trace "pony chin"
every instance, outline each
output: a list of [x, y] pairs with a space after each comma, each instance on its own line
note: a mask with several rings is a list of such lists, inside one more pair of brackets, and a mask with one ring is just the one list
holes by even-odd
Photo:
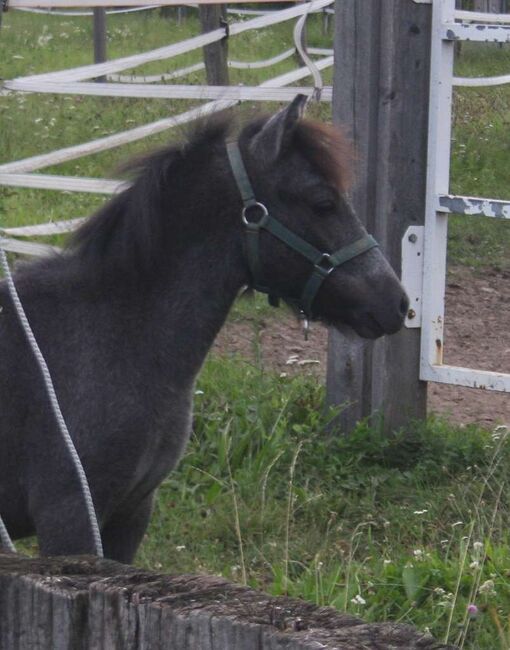
[[377, 339], [385, 335], [393, 334], [400, 330], [402, 323], [391, 327], [385, 327], [378, 322], [371, 314], [366, 312], [358, 314], [347, 313], [340, 318], [331, 319], [321, 318], [317, 319], [343, 333], [346, 326], [353, 330], [356, 334], [362, 338], [373, 340]]

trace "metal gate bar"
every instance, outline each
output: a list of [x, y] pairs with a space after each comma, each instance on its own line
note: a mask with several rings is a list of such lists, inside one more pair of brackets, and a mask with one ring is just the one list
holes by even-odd
[[[455, 81], [453, 76], [454, 46], [456, 40], [470, 40], [480, 42], [510, 42], [510, 25], [488, 24], [484, 22], [458, 23], [456, 19], [466, 19], [465, 12], [455, 12], [455, 0], [433, 0], [428, 149], [428, 163], [425, 224], [424, 228], [422, 285], [421, 289], [416, 283], [416, 272], [414, 272], [415, 300], [419, 305], [420, 318], [407, 319], [407, 327], [422, 327], [421, 345], [420, 378], [424, 380], [498, 391], [510, 392], [510, 373], [484, 371], [443, 364], [444, 314], [446, 275], [448, 213], [510, 219], [510, 202], [484, 198], [449, 195], [451, 139], [452, 93]], [[415, 234], [406, 234], [407, 239], [416, 244], [419, 236]], [[410, 244], [405, 240], [403, 247], [409, 249]], [[479, 21], [480, 17], [474, 14], [474, 19]]]

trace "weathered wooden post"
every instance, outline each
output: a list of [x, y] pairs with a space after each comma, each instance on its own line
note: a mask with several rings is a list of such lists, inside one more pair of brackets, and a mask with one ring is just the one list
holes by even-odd
[[[398, 273], [401, 265], [401, 240], [408, 226], [424, 224], [431, 25], [431, 4], [413, 0], [337, 0], [335, 10], [335, 71], [333, 101], [334, 120], [347, 128], [355, 144], [359, 159], [357, 177], [352, 196], [354, 207], [367, 228], [378, 241]], [[383, 417], [385, 430], [390, 431], [403, 427], [412, 419], [426, 416], [426, 383], [419, 381], [420, 329], [404, 329], [396, 335], [373, 342], [364, 341], [347, 331], [343, 334], [332, 331], [329, 339], [328, 362], [328, 400], [330, 404], [349, 403], [338, 418], [342, 431], [350, 432], [360, 418], [371, 415]]]
[[[106, 49], [106, 11], [104, 7], [93, 7], [93, 30], [94, 52], [94, 63], [102, 63], [107, 60]], [[106, 82], [106, 76], [101, 76], [94, 79], [99, 82]]]
[[[207, 81], [209, 85], [229, 85], [228, 60], [228, 38], [226, 37], [220, 41], [207, 45], [203, 48], [204, 52], [204, 60], [206, 71]], [[221, 26], [227, 24], [227, 20], [226, 5], [218, 4], [199, 4], [199, 10], [202, 32], [206, 32], [214, 30]]]

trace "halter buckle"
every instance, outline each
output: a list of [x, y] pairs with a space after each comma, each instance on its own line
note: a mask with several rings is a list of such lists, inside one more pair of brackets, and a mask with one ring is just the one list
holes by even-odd
[[[242, 220], [245, 225], [251, 226], [255, 225], [261, 227], [268, 216], [268, 211], [265, 205], [259, 202], [255, 201], [250, 203], [243, 208], [242, 213]], [[247, 213], [253, 209], [259, 209], [262, 211], [262, 215], [258, 221], [249, 221], [247, 217]]]

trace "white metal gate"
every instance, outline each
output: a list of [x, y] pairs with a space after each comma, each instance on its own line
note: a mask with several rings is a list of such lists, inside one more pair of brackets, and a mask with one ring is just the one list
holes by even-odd
[[498, 391], [510, 392], [510, 373], [487, 371], [443, 364], [444, 303], [445, 299], [448, 213], [478, 215], [482, 218], [510, 218], [510, 200], [506, 201], [453, 195], [449, 194], [452, 102], [452, 90], [454, 85], [485, 86], [510, 83], [510, 75], [484, 78], [459, 78], [453, 76], [454, 46], [456, 41], [463, 41], [510, 43], [510, 14], [488, 14], [455, 10], [455, 0], [433, 0], [429, 113], [427, 182], [425, 226], [410, 228], [404, 236], [402, 274], [411, 299], [411, 309], [406, 322], [407, 327], [422, 327], [421, 344], [420, 378], [424, 380]]

